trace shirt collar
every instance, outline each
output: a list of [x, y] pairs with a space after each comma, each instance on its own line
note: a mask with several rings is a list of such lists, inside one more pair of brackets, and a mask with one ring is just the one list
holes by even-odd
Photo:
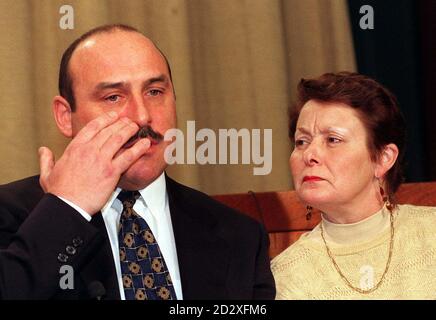
[[151, 212], [154, 217], [156, 218], [165, 212], [165, 207], [167, 198], [165, 174], [163, 172], [160, 176], [145, 188], [139, 191], [141, 197], [145, 204]]
[[[147, 207], [155, 218], [164, 213], [167, 200], [166, 186], [165, 173], [163, 172], [160, 176], [147, 186], [144, 189], [138, 190], [141, 195], [140, 201], [141, 199]], [[105, 205], [101, 210], [102, 214], [104, 215], [108, 208], [113, 207], [119, 212], [123, 211], [122, 210], [122, 205], [120, 201], [115, 201], [118, 195], [122, 189], [117, 187]]]

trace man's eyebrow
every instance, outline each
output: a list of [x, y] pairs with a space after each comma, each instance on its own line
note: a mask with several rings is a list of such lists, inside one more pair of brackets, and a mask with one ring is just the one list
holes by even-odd
[[145, 81], [143, 86], [146, 87], [156, 82], [161, 82], [167, 84], [169, 83], [169, 80], [167, 76], [163, 74], [160, 75], [156, 77], [151, 78]]
[[[111, 89], [120, 89], [127, 88], [131, 85], [130, 84], [120, 81], [122, 82], [102, 82], [96, 85], [94, 92], [95, 93], [97, 93], [104, 90]], [[156, 77], [152, 77], [152, 78], [146, 80], [143, 85], [144, 88], [152, 84], [157, 82], [161, 82], [166, 84], [170, 83], [168, 77], [162, 74]]]
[[127, 83], [123, 82], [102, 82], [96, 85], [94, 92], [96, 93], [107, 89], [114, 89], [125, 88], [129, 86]]

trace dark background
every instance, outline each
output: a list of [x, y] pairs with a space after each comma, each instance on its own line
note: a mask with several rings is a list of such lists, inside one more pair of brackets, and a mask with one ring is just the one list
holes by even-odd
[[[406, 182], [427, 181], [436, 180], [436, 110], [434, 101], [436, 101], [436, 40], [436, 0], [348, 0], [349, 12], [351, 21], [358, 71], [374, 78], [391, 90], [397, 97], [408, 127], [408, 137], [405, 174]], [[358, 12], [362, 5], [371, 5], [374, 10], [374, 29], [361, 30], [358, 23], [363, 15]]]

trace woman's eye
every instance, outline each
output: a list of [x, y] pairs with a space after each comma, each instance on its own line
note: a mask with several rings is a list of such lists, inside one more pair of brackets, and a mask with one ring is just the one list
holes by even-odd
[[329, 137], [327, 138], [329, 143], [334, 144], [336, 144], [342, 141], [338, 138], [334, 137]]
[[295, 141], [295, 145], [298, 146], [302, 146], [307, 143], [305, 140], [301, 139], [296, 139]]

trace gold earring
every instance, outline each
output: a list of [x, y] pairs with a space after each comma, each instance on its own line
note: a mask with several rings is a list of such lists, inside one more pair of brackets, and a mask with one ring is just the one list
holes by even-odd
[[311, 206], [307, 205], [306, 208], [306, 219], [307, 221], [311, 219], [312, 217], [312, 210], [313, 208]]
[[392, 212], [393, 208], [393, 206], [391, 202], [390, 201], [389, 197], [385, 192], [381, 183], [379, 179], [379, 184], [380, 192], [382, 199], [385, 204], [387, 209], [391, 212]]

